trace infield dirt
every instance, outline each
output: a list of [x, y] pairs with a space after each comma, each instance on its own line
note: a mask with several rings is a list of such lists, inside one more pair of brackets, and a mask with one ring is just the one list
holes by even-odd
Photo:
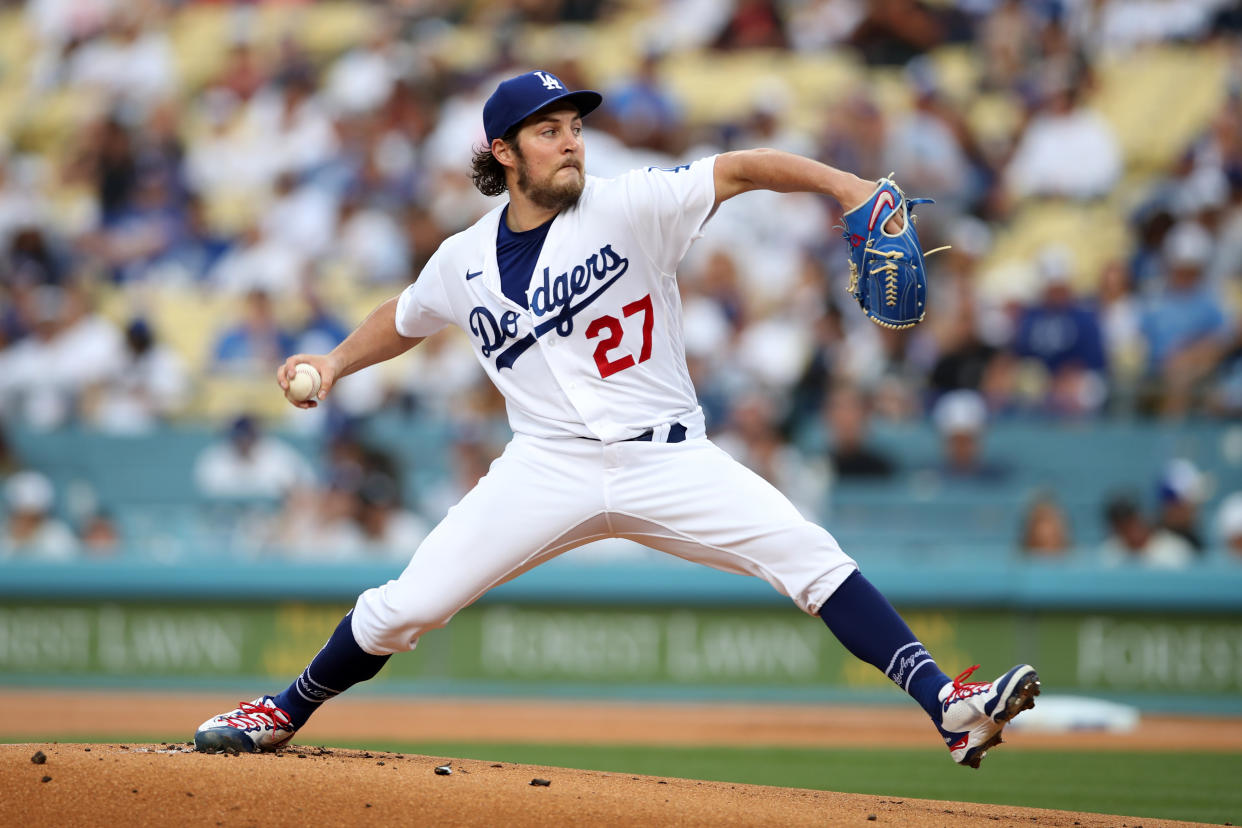
[[[1104, 815], [1004, 806], [896, 798], [464, 760], [452, 760], [452, 775], [434, 773], [448, 758], [319, 748], [291, 749], [281, 753], [237, 756], [196, 754], [183, 745], [143, 745], [0, 744], [0, 812], [6, 825], [137, 825], [296, 826], [379, 825], [452, 826], [787, 826], [866, 825], [986, 827], [1024, 825], [1115, 828], [1128, 820]], [[1142, 819], [1143, 826], [1197, 826], [1193, 823]], [[30, 761], [37, 750], [46, 757], [40, 765]], [[549, 781], [547, 786], [531, 785], [533, 778]]]

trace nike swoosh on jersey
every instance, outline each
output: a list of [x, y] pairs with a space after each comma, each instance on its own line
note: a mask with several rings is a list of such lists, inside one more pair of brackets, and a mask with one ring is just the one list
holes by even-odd
[[484, 272], [481, 270], [472, 272], [468, 270], [465, 276], [466, 280], [472, 279], [480, 275]]

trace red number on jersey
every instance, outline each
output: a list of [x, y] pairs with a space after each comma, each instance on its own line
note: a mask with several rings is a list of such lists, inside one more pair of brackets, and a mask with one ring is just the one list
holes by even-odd
[[602, 378], [607, 378], [613, 374], [631, 367], [635, 364], [633, 357], [627, 353], [622, 359], [610, 360], [607, 355], [609, 351], [619, 345], [623, 336], [623, 331], [620, 320], [610, 315], [605, 315], [591, 322], [586, 331], [587, 339], [593, 339], [606, 329], [609, 333], [597, 346], [594, 352], [594, 358]]
[[[616, 360], [608, 358], [608, 353], [619, 345], [624, 333], [621, 321], [612, 315], [605, 315], [591, 322], [586, 331], [586, 337], [592, 340], [607, 330], [608, 335], [600, 341], [593, 353], [601, 378], [607, 378], [613, 374], [631, 367], [637, 364], [632, 355], [628, 354]], [[642, 330], [643, 339], [638, 364], [650, 358], [652, 350], [652, 336], [654, 325], [654, 312], [651, 298], [649, 294], [622, 307], [625, 318], [639, 313], [643, 313]]]

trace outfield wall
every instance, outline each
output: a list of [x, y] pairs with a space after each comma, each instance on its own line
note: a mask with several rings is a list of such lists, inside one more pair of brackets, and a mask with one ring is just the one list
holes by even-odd
[[[817, 619], [806, 617], [762, 582], [681, 564], [584, 566], [556, 561], [504, 586], [423, 640], [414, 656], [398, 656], [368, 688], [369, 692], [788, 701], [895, 701], [901, 697], [875, 670], [850, 658]], [[1118, 571], [1008, 564], [989, 567], [915, 566], [868, 568], [949, 672], [980, 662], [989, 675], [1019, 660], [1037, 664], [1047, 690], [1126, 701], [1151, 710], [1242, 714], [1242, 567], [1211, 567], [1184, 573]], [[276, 690], [311, 658], [358, 591], [393, 575], [389, 567], [291, 567], [274, 565], [162, 568], [115, 563], [66, 567], [8, 565], [0, 588], [0, 683], [11, 686], [150, 686]]]

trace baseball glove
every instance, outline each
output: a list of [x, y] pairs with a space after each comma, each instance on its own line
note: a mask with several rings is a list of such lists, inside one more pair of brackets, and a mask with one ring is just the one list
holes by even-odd
[[[942, 247], [923, 254], [910, 209], [919, 203], [932, 203], [930, 198], [909, 199], [890, 177], [880, 179], [874, 192], [866, 201], [844, 214], [844, 236], [850, 245], [850, 277], [848, 289], [869, 319], [881, 326], [892, 329], [910, 328], [923, 320], [926, 311], [927, 285], [924, 257], [948, 248]], [[884, 229], [889, 219], [900, 211], [905, 222], [900, 232], [890, 233]]]

